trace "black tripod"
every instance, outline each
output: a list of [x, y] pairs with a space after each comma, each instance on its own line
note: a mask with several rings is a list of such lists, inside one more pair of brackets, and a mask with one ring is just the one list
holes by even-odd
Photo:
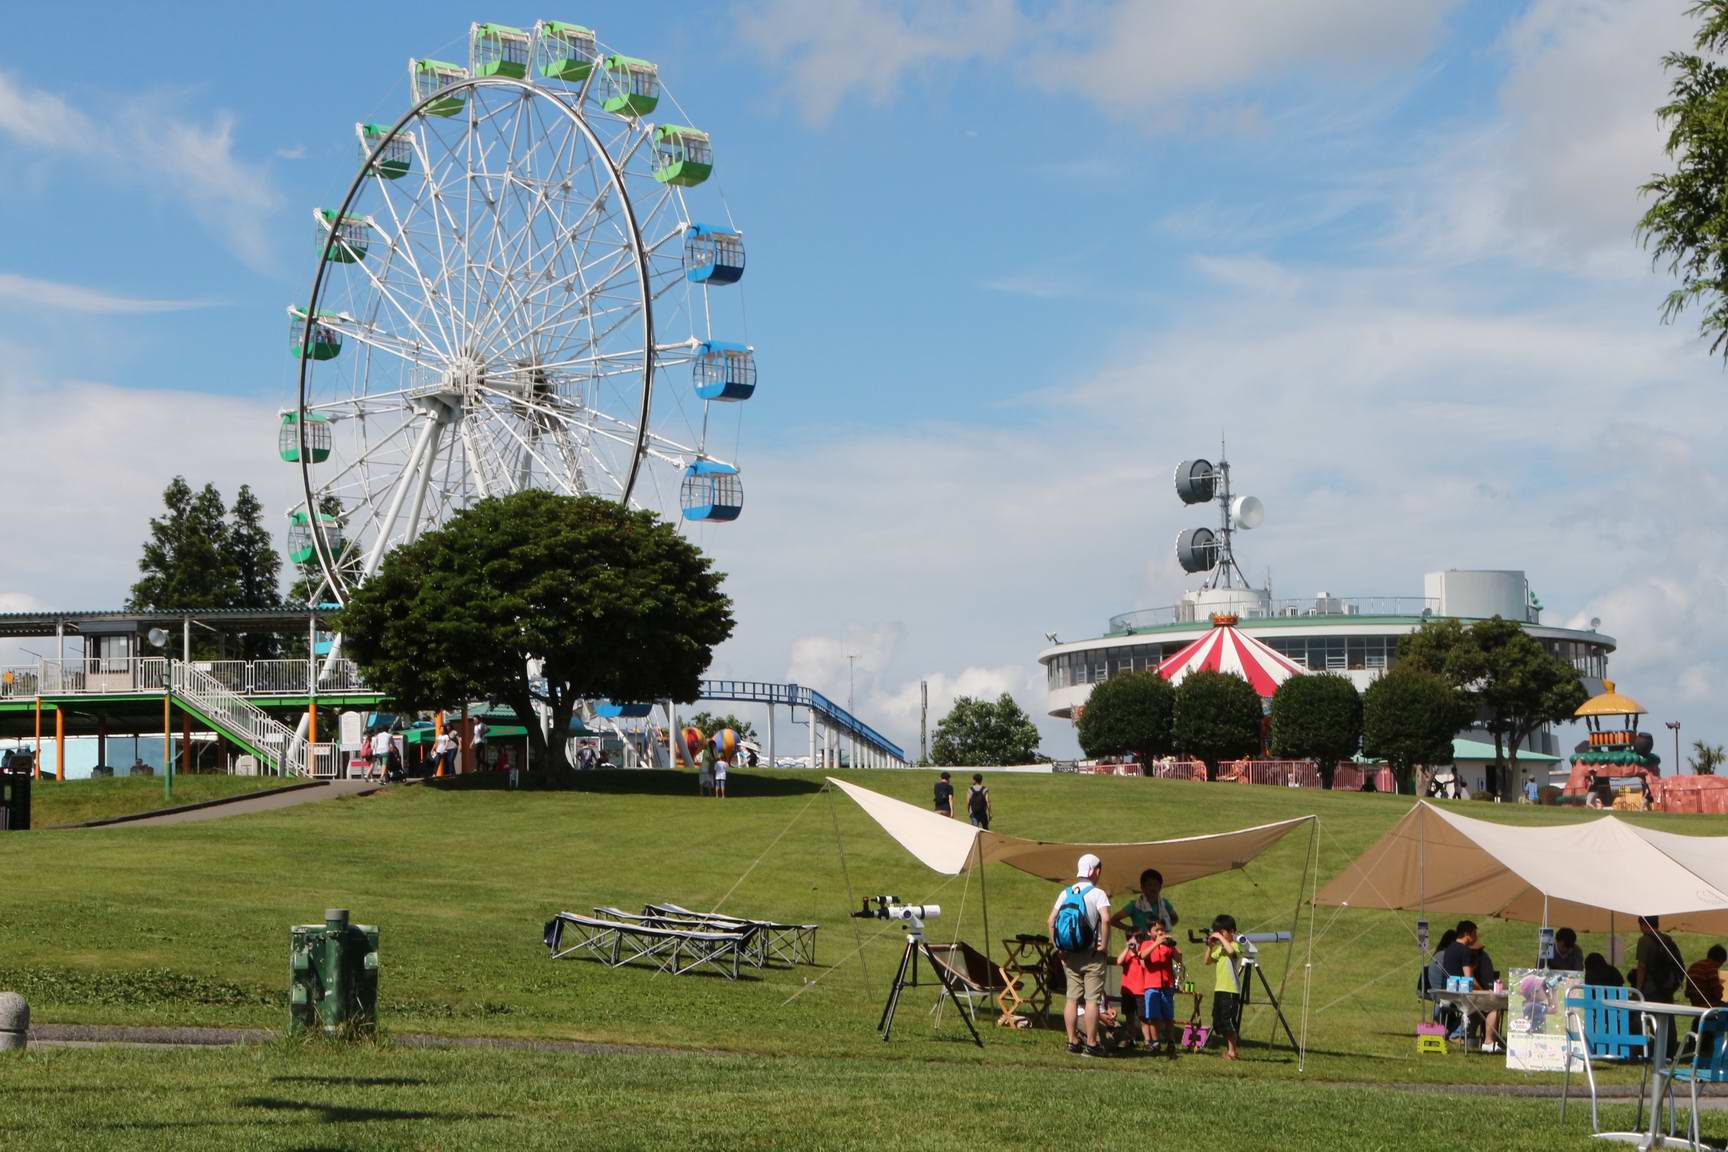
[[982, 1048], [982, 1041], [962, 1001], [956, 977], [937, 961], [930, 951], [921, 931], [908, 932], [905, 946], [892, 987], [879, 1024], [879, 1029], [884, 1042], [889, 1039], [897, 1006], [903, 989], [908, 983], [917, 986], [917, 959], [920, 954], [927, 958], [945, 994], [954, 1001], [959, 1015], [977, 1045]]
[[[1298, 1044], [1284, 1015], [1281, 1005], [1266, 978], [1259, 964], [1256, 951], [1245, 951], [1243, 969], [1250, 969], [1259, 979], [1268, 1003], [1273, 1007], [1278, 1024], [1282, 1026], [1285, 1033], [1289, 1040], [1292, 1051], [1298, 1051]], [[1241, 983], [1243, 993], [1242, 1000], [1244, 1005], [1249, 1003], [1248, 993], [1251, 986], [1251, 981], [1245, 973]], [[1276, 1027], [1271, 1034], [1275, 1040]]]

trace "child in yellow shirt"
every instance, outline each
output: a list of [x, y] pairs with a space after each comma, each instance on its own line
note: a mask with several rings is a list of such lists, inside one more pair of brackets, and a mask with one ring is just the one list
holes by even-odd
[[1233, 1061], [1239, 1059], [1237, 1046], [1240, 1027], [1240, 978], [1237, 960], [1240, 954], [1240, 946], [1236, 940], [1237, 923], [1230, 914], [1219, 914], [1213, 921], [1207, 936], [1204, 963], [1215, 967], [1215, 983], [1213, 997], [1213, 1032], [1222, 1037], [1226, 1046], [1225, 1058]]

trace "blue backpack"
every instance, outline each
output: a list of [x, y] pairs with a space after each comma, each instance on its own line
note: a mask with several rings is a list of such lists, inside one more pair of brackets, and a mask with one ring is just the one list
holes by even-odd
[[1058, 904], [1054, 924], [1054, 942], [1057, 948], [1066, 952], [1086, 952], [1092, 950], [1095, 944], [1094, 933], [1086, 907], [1086, 896], [1095, 886], [1089, 883], [1082, 883], [1068, 887]]

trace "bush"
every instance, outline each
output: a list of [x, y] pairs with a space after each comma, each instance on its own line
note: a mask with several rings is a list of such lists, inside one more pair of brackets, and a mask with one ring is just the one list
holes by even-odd
[[1471, 795], [1471, 800], [1475, 801], [1492, 802], [1497, 798], [1485, 789], [1481, 789], [1474, 791]]
[[1538, 794], [1538, 803], [1547, 806], [1559, 806], [1562, 802], [1562, 788], [1551, 785], [1544, 785], [1539, 787]]

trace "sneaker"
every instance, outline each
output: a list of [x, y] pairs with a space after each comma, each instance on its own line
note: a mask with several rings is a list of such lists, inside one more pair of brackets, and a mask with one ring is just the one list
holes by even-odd
[[1502, 1053], [1504, 1050], [1500, 1045], [1493, 1043], [1483, 1044], [1479, 1049], [1480, 1054], [1494, 1055]]
[[1108, 1050], [1099, 1044], [1094, 1046], [1086, 1046], [1082, 1048], [1081, 1053], [1084, 1057], [1101, 1058], [1108, 1058]]
[[1077, 1042], [1071, 1042], [1067, 1044], [1067, 1052], [1070, 1054], [1081, 1054], [1084, 1050], [1083, 1045]]

